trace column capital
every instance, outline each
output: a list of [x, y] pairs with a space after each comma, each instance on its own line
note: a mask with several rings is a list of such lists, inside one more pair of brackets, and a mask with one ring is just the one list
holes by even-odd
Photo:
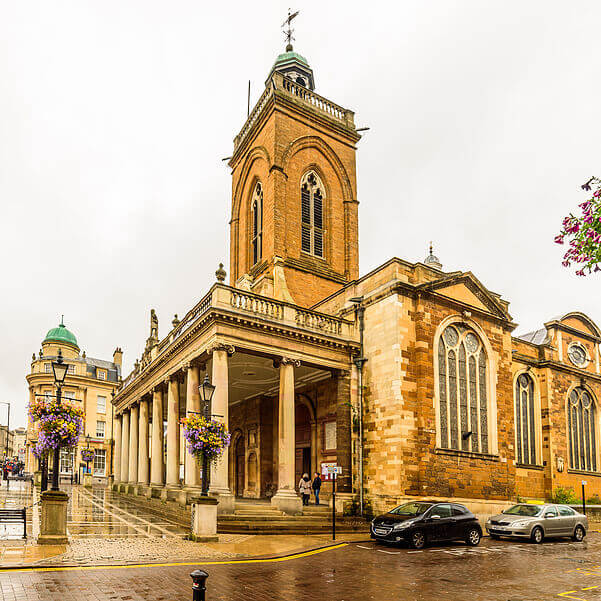
[[351, 373], [351, 369], [338, 369], [334, 372], [338, 378], [346, 378], [350, 377]]
[[273, 362], [274, 368], [278, 368], [282, 365], [291, 365], [294, 367], [300, 367], [301, 363], [300, 360], [287, 357], [274, 358]]
[[232, 356], [235, 352], [235, 347], [232, 345], [220, 342], [218, 342], [209, 347], [208, 352], [212, 354], [216, 351], [223, 351], [227, 352], [228, 356]]

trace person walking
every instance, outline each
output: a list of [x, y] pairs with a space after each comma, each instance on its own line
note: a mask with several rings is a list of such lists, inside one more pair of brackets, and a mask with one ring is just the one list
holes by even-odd
[[315, 503], [316, 505], [320, 505], [319, 494], [320, 496], [320, 490], [322, 483], [322, 481], [318, 472], [315, 472], [314, 476], [315, 476], [313, 480], [312, 485], [313, 492], [315, 496]]
[[308, 506], [311, 492], [311, 481], [308, 474], [304, 473], [298, 484], [299, 491], [302, 496], [302, 504]]

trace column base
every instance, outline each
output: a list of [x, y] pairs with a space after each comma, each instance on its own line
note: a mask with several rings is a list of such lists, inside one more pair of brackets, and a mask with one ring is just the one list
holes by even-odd
[[133, 495], [137, 494], [136, 493], [137, 483], [135, 483], [131, 482], [127, 484], [125, 492], [128, 494]]
[[302, 515], [302, 499], [297, 495], [295, 491], [286, 489], [279, 489], [271, 499], [271, 504], [284, 513], [288, 515]]
[[41, 545], [57, 545], [68, 544], [67, 529], [67, 509], [68, 495], [61, 491], [46, 491], [41, 494], [41, 508], [40, 535], [36, 542]]
[[161, 498], [161, 495], [164, 488], [164, 485], [160, 484], [151, 484], [150, 489], [150, 497], [148, 498]]
[[181, 487], [174, 485], [168, 485], [162, 489], [160, 496], [161, 500], [166, 501], [176, 501], [181, 491]]
[[213, 490], [209, 489], [209, 497], [212, 497], [218, 499], [217, 514], [220, 515], [229, 514], [233, 514], [235, 510], [235, 496], [227, 489], [221, 489]]
[[[352, 493], [340, 493], [336, 492], [336, 513], [343, 514], [345, 506], [351, 503], [356, 496]], [[332, 506], [332, 499], [331, 496], [328, 504], [331, 509]]]
[[199, 487], [188, 486], [183, 488], [179, 493], [177, 500], [178, 503], [183, 506], [189, 505], [197, 501], [197, 500], [201, 495], [202, 489]]
[[147, 483], [138, 483], [136, 487], [135, 488], [135, 493], [133, 493], [137, 496], [148, 496], [147, 492], [149, 487]]

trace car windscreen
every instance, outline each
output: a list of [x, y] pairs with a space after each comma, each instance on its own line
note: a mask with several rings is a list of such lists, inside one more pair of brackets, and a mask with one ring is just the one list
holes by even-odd
[[535, 505], [516, 505], [504, 511], [503, 510], [503, 514], [512, 515], [516, 515], [530, 517], [534, 517], [540, 514], [542, 507]]
[[427, 511], [432, 505], [431, 503], [410, 502], [392, 509], [389, 513], [393, 514], [402, 515], [421, 515]]

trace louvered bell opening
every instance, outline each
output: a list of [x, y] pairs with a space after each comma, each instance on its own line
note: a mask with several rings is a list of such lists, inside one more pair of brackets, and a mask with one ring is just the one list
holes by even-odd
[[309, 253], [311, 252], [311, 232], [310, 227], [303, 225], [302, 230], [302, 251]]
[[323, 235], [321, 230], [314, 229], [314, 254], [319, 257], [323, 257]]
[[320, 190], [317, 190], [314, 195], [314, 226], [317, 228], [322, 229], [323, 216], [323, 201]]
[[309, 191], [306, 186], [303, 186], [301, 193], [301, 201], [302, 223], [309, 225], [311, 224], [310, 207], [310, 195]]

